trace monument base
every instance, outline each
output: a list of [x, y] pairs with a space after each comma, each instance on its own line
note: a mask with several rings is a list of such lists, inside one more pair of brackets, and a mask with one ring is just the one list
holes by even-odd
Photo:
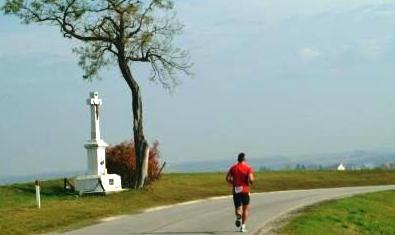
[[79, 192], [80, 195], [84, 194], [97, 193], [103, 193], [107, 194], [109, 193], [122, 191], [121, 181], [121, 177], [119, 175], [115, 174], [107, 174], [103, 175], [92, 175], [80, 176], [76, 178], [75, 183], [75, 190]]

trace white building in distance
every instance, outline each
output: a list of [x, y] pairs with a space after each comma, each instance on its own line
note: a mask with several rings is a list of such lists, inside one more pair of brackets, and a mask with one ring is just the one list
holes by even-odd
[[345, 171], [346, 170], [345, 166], [341, 163], [340, 163], [337, 168], [338, 171]]

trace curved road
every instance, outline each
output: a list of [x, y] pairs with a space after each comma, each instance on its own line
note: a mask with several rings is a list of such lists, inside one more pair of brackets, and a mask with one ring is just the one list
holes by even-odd
[[[195, 234], [201, 235], [214, 234], [240, 234], [234, 225], [234, 214], [232, 198], [227, 196], [191, 202], [183, 203], [172, 206], [156, 208], [148, 210], [141, 214], [120, 216], [106, 219], [101, 223], [66, 233], [68, 235], [132, 235], [155, 234], [174, 234], [178, 235]], [[289, 212], [321, 201], [354, 195], [361, 193], [386, 190], [395, 190], [395, 185], [390, 185], [386, 186], [374, 186], [322, 189], [302, 190], [284, 191], [264, 193], [256, 193], [251, 195], [251, 207], [250, 218], [247, 223], [248, 234], [263, 234], [265, 225], [281, 217]]]

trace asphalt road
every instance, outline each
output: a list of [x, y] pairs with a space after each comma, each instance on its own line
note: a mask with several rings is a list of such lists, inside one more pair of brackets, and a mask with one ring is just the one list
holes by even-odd
[[[68, 235], [115, 235], [174, 234], [178, 235], [191, 234], [199, 234], [203, 235], [212, 234], [240, 234], [234, 225], [235, 216], [231, 197], [221, 197], [185, 203], [179, 204], [173, 206], [150, 209], [140, 214], [115, 217], [106, 219], [101, 223], [66, 233]], [[294, 210], [325, 200], [349, 196], [361, 193], [386, 190], [395, 190], [395, 185], [383, 186], [351, 187], [341, 188], [323, 189], [303, 190], [285, 191], [251, 194], [251, 208], [250, 217], [247, 223], [248, 234], [264, 234], [266, 226], [277, 219]]]

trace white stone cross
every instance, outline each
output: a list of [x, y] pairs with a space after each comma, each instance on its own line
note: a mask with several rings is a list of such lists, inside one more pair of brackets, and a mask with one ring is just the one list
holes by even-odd
[[91, 116], [91, 138], [84, 146], [87, 151], [87, 158], [88, 168], [86, 175], [77, 177], [75, 181], [75, 188], [80, 194], [97, 193], [104, 193], [122, 191], [121, 182], [121, 176], [114, 174], [107, 174], [106, 163], [106, 155], [105, 150], [108, 145], [100, 138], [99, 119], [99, 108], [102, 103], [98, 96], [98, 92], [90, 92], [90, 96], [87, 100], [87, 104], [90, 106]]
[[99, 117], [99, 108], [101, 104], [102, 106], [102, 100], [98, 98], [98, 92], [90, 92], [90, 98], [87, 99], [87, 104], [90, 105], [91, 109], [91, 139], [94, 140], [100, 140], [100, 130], [99, 126], [100, 122]]

